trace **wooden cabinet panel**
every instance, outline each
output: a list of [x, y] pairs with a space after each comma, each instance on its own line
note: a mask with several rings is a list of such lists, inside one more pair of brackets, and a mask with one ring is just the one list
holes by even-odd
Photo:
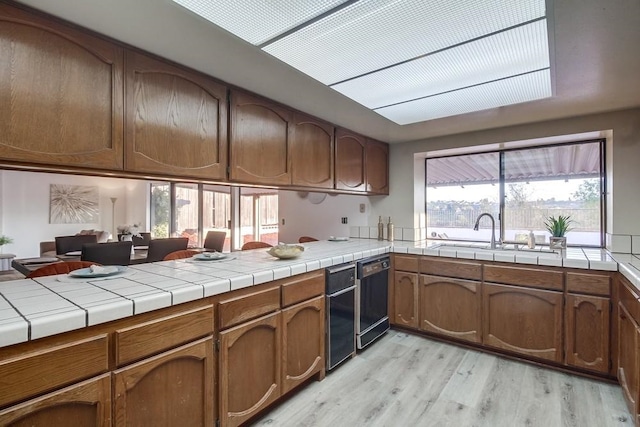
[[0, 425], [15, 427], [55, 427], [84, 426], [107, 427], [111, 425], [111, 378], [109, 373], [104, 375], [73, 385], [40, 397], [6, 409], [0, 412]]
[[420, 260], [420, 272], [425, 274], [450, 277], [457, 278], [475, 280], [482, 280], [482, 264], [475, 262], [441, 259], [433, 257], [422, 257]]
[[123, 169], [123, 51], [120, 47], [86, 33], [12, 7], [6, 4], [0, 4], [0, 95], [0, 158], [22, 162], [106, 169]]
[[218, 306], [219, 320], [219, 329], [224, 329], [247, 321], [280, 309], [280, 287], [275, 287], [266, 290], [250, 293], [252, 294], [237, 297], [221, 301]]
[[366, 188], [365, 174], [366, 144], [365, 138], [343, 129], [336, 129], [336, 136], [335, 180], [335, 189], [342, 190], [359, 191], [364, 192]]
[[295, 113], [293, 125], [293, 132], [291, 148], [292, 167], [292, 184], [295, 185], [322, 188], [333, 188], [334, 182], [334, 126], [300, 113]]
[[118, 370], [114, 371], [114, 426], [140, 426], [144, 425], [155, 426], [212, 426], [215, 420], [214, 405], [214, 359], [213, 338], [209, 337], [169, 351]]
[[0, 407], [15, 402], [68, 385], [73, 383], [108, 371], [108, 338], [106, 334], [97, 336], [27, 353], [11, 358], [0, 361]]
[[220, 333], [220, 380], [219, 384], [220, 402], [220, 418], [222, 427], [240, 425], [281, 396], [281, 313], [277, 312], [238, 326]]
[[610, 348], [609, 332], [610, 328], [610, 299], [601, 297], [567, 294], [565, 319], [566, 331], [566, 364], [605, 373], [609, 372]]
[[129, 327], [120, 329], [115, 332], [115, 340], [116, 362], [118, 366], [149, 356], [208, 335], [213, 334], [214, 319], [212, 305], [165, 317]]
[[366, 188], [367, 192], [375, 194], [389, 194], [389, 145], [378, 141], [368, 140], [366, 146], [366, 166], [365, 170]]
[[292, 135], [291, 124], [293, 120], [293, 112], [263, 99], [232, 90], [231, 95], [230, 173], [230, 180], [259, 184], [284, 185], [291, 183], [290, 142]]
[[283, 324], [282, 337], [283, 358], [282, 367], [282, 381], [283, 393], [288, 392], [316, 373], [321, 372], [324, 377], [325, 364], [324, 359], [325, 349], [324, 345], [325, 335], [325, 297], [321, 296], [288, 308], [282, 311]]
[[324, 270], [321, 270], [295, 277], [290, 279], [286, 279], [282, 285], [282, 307], [286, 307], [306, 300], [324, 294], [325, 288], [325, 281]]
[[397, 271], [418, 272], [419, 258], [416, 256], [403, 255], [399, 255], [395, 254], [393, 257], [393, 268]]
[[227, 88], [209, 78], [192, 71], [175, 66], [129, 50], [126, 55], [126, 170], [138, 172], [150, 172], [187, 177], [215, 179], [225, 179], [227, 163]]
[[418, 314], [418, 273], [413, 273], [396, 271], [394, 274], [394, 286], [393, 290], [394, 302], [392, 321], [393, 324], [404, 326], [417, 329], [419, 327]]
[[563, 297], [562, 293], [557, 292], [484, 283], [483, 288], [483, 344], [538, 358], [546, 359], [556, 362], [562, 362], [562, 331]]
[[622, 386], [623, 394], [630, 412], [634, 415], [638, 414], [639, 410], [638, 405], [638, 400], [640, 389], [640, 368], [639, 364], [640, 352], [640, 331], [637, 325], [631, 317], [624, 304], [619, 303], [618, 327], [619, 348], [618, 349], [618, 380]]
[[490, 282], [500, 283], [525, 286], [533, 288], [537, 288], [559, 290], [563, 290], [564, 277], [564, 273], [560, 271], [531, 268], [516, 267], [496, 265], [484, 265], [484, 280]]
[[420, 328], [427, 331], [477, 343], [481, 343], [481, 283], [479, 282], [426, 275], [420, 275]]
[[590, 294], [607, 296], [611, 295], [611, 291], [610, 286], [611, 280], [610, 276], [605, 274], [583, 273], [567, 272], [566, 277], [567, 291], [569, 292]]

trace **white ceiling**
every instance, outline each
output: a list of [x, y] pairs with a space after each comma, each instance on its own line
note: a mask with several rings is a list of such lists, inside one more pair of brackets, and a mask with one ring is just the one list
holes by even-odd
[[554, 97], [550, 98], [401, 126], [379, 115], [265, 53], [258, 48], [212, 25], [169, 0], [20, 0], [23, 3], [206, 73], [226, 82], [244, 88], [363, 134], [389, 142], [398, 142], [423, 139], [443, 135], [622, 109], [640, 106], [640, 0], [547, 0], [550, 39], [555, 46], [555, 57], [551, 58], [552, 79], [555, 83]]

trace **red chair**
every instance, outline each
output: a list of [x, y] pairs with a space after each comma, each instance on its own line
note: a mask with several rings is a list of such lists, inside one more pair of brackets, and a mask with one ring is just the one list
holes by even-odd
[[246, 243], [242, 246], [241, 250], [246, 250], [264, 248], [269, 248], [273, 247], [273, 246], [267, 243], [258, 241], [251, 241]]
[[182, 259], [186, 258], [190, 258], [202, 252], [199, 251], [186, 249], [188, 250], [180, 250], [172, 252], [166, 255], [163, 260], [165, 261], [172, 260]]
[[69, 261], [65, 262], [60, 262], [47, 265], [41, 267], [31, 272], [26, 278], [32, 278], [55, 275], [62, 274], [66, 274], [72, 271], [78, 270], [78, 269], [90, 267], [92, 265], [98, 265], [97, 263], [86, 261]]

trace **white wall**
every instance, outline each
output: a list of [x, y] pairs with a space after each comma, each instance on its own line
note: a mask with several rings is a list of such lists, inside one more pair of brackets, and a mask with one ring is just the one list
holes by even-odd
[[[280, 219], [279, 234], [279, 241], [290, 243], [297, 242], [300, 236], [311, 236], [323, 240], [333, 236], [349, 236], [349, 226], [367, 226], [372, 214], [370, 198], [365, 196], [345, 195], [328, 195], [320, 204], [314, 204], [310, 201], [313, 197], [302, 198], [296, 191], [279, 191], [279, 215]], [[348, 217], [348, 224], [341, 224], [341, 217]], [[365, 204], [365, 212], [360, 214], [360, 204]]]
[[[15, 171], [0, 170], [0, 204], [2, 211], [0, 218], [0, 229], [2, 233], [14, 239], [14, 243], [4, 246], [4, 252], [14, 254], [19, 258], [39, 256], [39, 241], [53, 241], [55, 236], [72, 235], [83, 229], [94, 229], [112, 232], [112, 208], [111, 197], [117, 197], [115, 208], [115, 225], [128, 224], [141, 221], [146, 230], [146, 207], [148, 203], [145, 194], [146, 184], [142, 181], [122, 179]], [[50, 184], [85, 185], [94, 185], [99, 187], [100, 216], [98, 223], [84, 224], [49, 224], [49, 192]]]

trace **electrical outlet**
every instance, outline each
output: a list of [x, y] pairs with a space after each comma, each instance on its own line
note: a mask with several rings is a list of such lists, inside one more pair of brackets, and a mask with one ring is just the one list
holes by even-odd
[[341, 223], [343, 224], [347, 224], [348, 222], [348, 217], [342, 217], [341, 219]]
[[285, 225], [285, 220], [283, 217], [281, 221], [282, 225]]
[[366, 205], [363, 203], [362, 202], [359, 206], [359, 212], [361, 213], [365, 213], [365, 211]]

